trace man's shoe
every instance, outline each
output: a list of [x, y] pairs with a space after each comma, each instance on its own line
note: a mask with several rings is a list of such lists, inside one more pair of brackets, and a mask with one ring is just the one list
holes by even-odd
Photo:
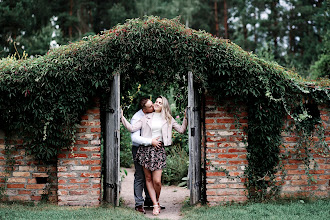
[[149, 208], [153, 207], [153, 203], [151, 199], [148, 200], [147, 198], [144, 202], [144, 206], [145, 208]]
[[135, 210], [144, 214], [146, 214], [146, 212], [143, 207], [142, 205], [138, 205], [140, 206], [136, 206], [135, 209]]

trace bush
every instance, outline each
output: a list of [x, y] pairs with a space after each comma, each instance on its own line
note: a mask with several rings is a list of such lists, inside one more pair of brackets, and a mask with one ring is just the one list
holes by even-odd
[[187, 176], [188, 171], [189, 159], [189, 154], [179, 145], [173, 145], [173, 146], [166, 149], [167, 153], [167, 165], [165, 169], [163, 169], [163, 176], [162, 180], [164, 184], [175, 185], [179, 184], [182, 180], [182, 178]]
[[120, 135], [121, 133], [120, 142], [120, 166], [123, 167], [129, 168], [131, 167], [133, 163], [132, 152], [132, 146], [130, 134], [131, 134], [127, 129], [126, 130], [122, 124], [121, 123], [120, 130]]

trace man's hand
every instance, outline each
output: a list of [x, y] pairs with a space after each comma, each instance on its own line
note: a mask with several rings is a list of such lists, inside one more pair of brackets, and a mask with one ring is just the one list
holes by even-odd
[[152, 144], [155, 148], [159, 149], [161, 147], [161, 143], [162, 142], [158, 141], [159, 137], [155, 138], [152, 139]]

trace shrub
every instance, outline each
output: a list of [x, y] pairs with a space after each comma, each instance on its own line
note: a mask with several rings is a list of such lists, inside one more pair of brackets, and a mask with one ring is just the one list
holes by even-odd
[[189, 155], [188, 154], [180, 145], [173, 145], [173, 146], [166, 149], [167, 153], [167, 165], [165, 169], [163, 169], [163, 178], [162, 180], [164, 184], [173, 184], [175, 185], [179, 184], [182, 180], [182, 178], [187, 176], [188, 170]]

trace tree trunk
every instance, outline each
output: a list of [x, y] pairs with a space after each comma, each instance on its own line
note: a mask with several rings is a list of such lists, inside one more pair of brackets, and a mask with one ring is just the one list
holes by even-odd
[[225, 33], [224, 37], [225, 39], [229, 39], [228, 30], [228, 13], [227, 4], [226, 0], [224, 0], [224, 25]]
[[273, 1], [272, 4], [272, 8], [271, 8], [273, 16], [271, 17], [274, 19], [273, 22], [273, 27], [272, 34], [274, 45], [274, 49], [276, 53], [278, 50], [278, 42], [277, 40], [278, 34], [277, 32], [278, 22], [277, 18], [278, 14], [276, 6], [277, 6], [277, 1]]
[[215, 1], [214, 4], [214, 13], [215, 25], [216, 33], [215, 35], [219, 37], [219, 29], [218, 14], [217, 1]]
[[[70, 17], [72, 17], [73, 11], [73, 0], [70, 0], [70, 9], [69, 13]], [[72, 25], [71, 23], [68, 30], [69, 34], [69, 37], [71, 40], [72, 36]]]

